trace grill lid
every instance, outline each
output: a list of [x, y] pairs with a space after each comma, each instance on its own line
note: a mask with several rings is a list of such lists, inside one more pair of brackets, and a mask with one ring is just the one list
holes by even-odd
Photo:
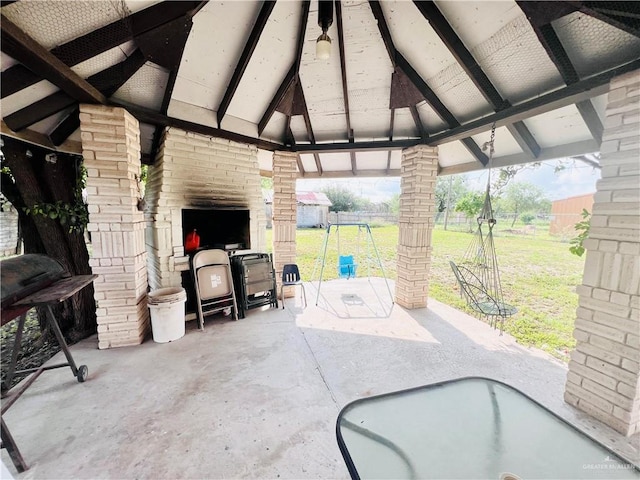
[[63, 266], [57, 261], [45, 255], [37, 254], [26, 254], [0, 261], [0, 288], [1, 308], [6, 308], [19, 300], [48, 286], [67, 275]]

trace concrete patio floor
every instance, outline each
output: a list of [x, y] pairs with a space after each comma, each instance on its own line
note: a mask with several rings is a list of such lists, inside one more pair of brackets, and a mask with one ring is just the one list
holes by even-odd
[[342, 406], [357, 398], [465, 376], [484, 376], [503, 381], [522, 391], [637, 465], [640, 436], [626, 438], [565, 404], [562, 400], [567, 369], [563, 363], [538, 350], [526, 348], [472, 317], [431, 299], [428, 309], [408, 311], [391, 304], [384, 282], [374, 278], [375, 289], [364, 279], [324, 282], [317, 307], [315, 287], [307, 283], [308, 308], [302, 309], [300, 297], [287, 299], [285, 309], [251, 310], [245, 319], [235, 322], [226, 317], [211, 317], [202, 333], [190, 321], [184, 338], [167, 344], [156, 344], [150, 339], [140, 346], [99, 351], [95, 336], [71, 347], [75, 361], [89, 367], [88, 381], [79, 385], [67, 368], [45, 372], [14, 405], [4, 417], [30, 469], [18, 476], [5, 450], [1, 450], [3, 462], [16, 478], [349, 478], [335, 439], [335, 421]]

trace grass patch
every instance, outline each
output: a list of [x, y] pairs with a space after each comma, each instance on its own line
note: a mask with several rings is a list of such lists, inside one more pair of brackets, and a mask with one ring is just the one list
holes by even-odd
[[[569, 353], [576, 345], [572, 336], [578, 299], [574, 288], [580, 283], [584, 266], [584, 259], [570, 254], [568, 244], [541, 232], [535, 236], [520, 236], [498, 231], [495, 240], [505, 300], [518, 308], [518, 313], [505, 322], [505, 330], [516, 338], [523, 345], [534, 346], [566, 361]], [[448, 261], [461, 259], [472, 239], [473, 234], [437, 229], [433, 233], [433, 246], [430, 276], [430, 296], [444, 303], [473, 314], [460, 297], [454, 277]], [[297, 260], [304, 280], [311, 280], [315, 269], [315, 280], [319, 277], [318, 255], [322, 253], [325, 234], [324, 229], [298, 229], [297, 234]], [[369, 267], [364, 260], [367, 249], [367, 232], [361, 231], [358, 239], [358, 228], [345, 228], [340, 229], [340, 251], [342, 255], [351, 254], [359, 257], [358, 276], [367, 276], [367, 266], [371, 269], [371, 276], [382, 276], [375, 260]], [[398, 230], [397, 225], [383, 225], [371, 229], [387, 278], [396, 279], [396, 253]], [[337, 279], [338, 239], [333, 230], [327, 249], [324, 280]], [[272, 231], [267, 230], [267, 245], [270, 250]]]

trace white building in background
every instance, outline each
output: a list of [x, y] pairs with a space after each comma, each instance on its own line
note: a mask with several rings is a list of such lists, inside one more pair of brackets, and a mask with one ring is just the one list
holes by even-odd
[[[296, 191], [297, 207], [297, 227], [305, 228], [322, 227], [326, 226], [328, 222], [329, 207], [333, 204], [323, 192]], [[272, 223], [272, 214], [273, 194], [272, 190], [263, 189], [262, 191], [265, 204], [265, 209], [267, 220], [267, 227], [271, 229]]]

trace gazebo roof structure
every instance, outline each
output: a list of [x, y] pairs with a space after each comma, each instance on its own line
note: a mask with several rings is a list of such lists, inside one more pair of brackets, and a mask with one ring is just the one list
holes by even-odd
[[439, 174], [455, 173], [485, 168], [489, 157], [482, 147], [493, 124], [497, 125], [495, 167], [598, 152], [601, 141], [608, 83], [612, 77], [640, 68], [640, 6], [637, 2], [381, 1], [335, 0], [327, 33], [332, 40], [330, 58], [316, 58], [316, 39], [321, 33], [318, 1], [183, 1], [179, 2], [62, 0], [2, 2], [2, 133], [63, 151], [80, 152], [79, 103], [122, 105], [140, 121], [143, 161], [153, 164], [163, 127], [173, 127], [259, 146], [262, 169], [269, 169], [270, 150], [297, 151], [299, 177], [399, 175], [402, 148], [419, 144], [439, 145]]

